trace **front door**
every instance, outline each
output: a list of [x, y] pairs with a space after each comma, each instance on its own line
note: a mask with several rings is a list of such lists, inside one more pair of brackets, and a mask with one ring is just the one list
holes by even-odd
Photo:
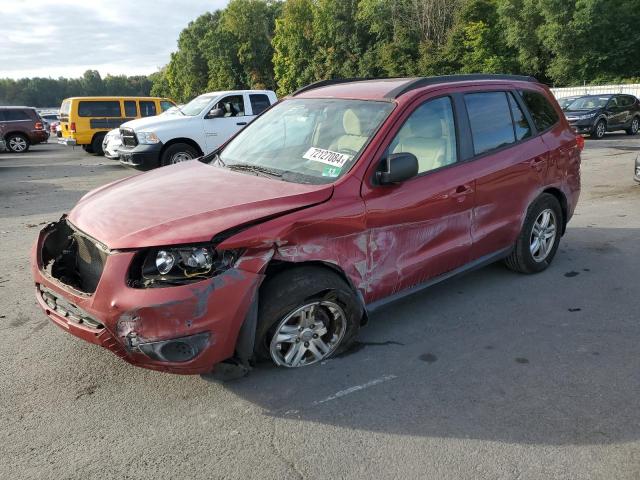
[[454, 269], [468, 262], [471, 248], [471, 222], [475, 188], [473, 172], [469, 165], [458, 161], [458, 138], [451, 97], [444, 96], [417, 103], [415, 108], [392, 135], [385, 154], [407, 152], [414, 154], [419, 161], [419, 175], [403, 183], [394, 185], [363, 185], [363, 196], [367, 214], [367, 252], [365, 301], [369, 303], [417, 285]]
[[210, 118], [205, 115], [204, 122], [204, 128], [207, 150], [205, 154], [209, 153], [221, 145], [234, 134], [246, 125], [252, 118], [245, 109], [245, 100], [242, 94], [225, 96], [213, 106], [212, 109], [220, 109], [224, 112], [222, 117]]

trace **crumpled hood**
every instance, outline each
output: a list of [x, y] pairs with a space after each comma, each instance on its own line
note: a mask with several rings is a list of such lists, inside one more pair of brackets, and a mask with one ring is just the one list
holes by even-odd
[[120, 180], [91, 191], [81, 199], [69, 214], [68, 220], [79, 229], [111, 249], [136, 248], [209, 241], [215, 235], [225, 230], [250, 222], [326, 201], [332, 196], [333, 185], [314, 185], [298, 184], [246, 174], [204, 164], [198, 161], [189, 161]]

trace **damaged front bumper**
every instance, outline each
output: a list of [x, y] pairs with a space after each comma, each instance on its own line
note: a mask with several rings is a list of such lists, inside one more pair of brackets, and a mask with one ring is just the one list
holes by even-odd
[[233, 356], [238, 335], [263, 276], [258, 273], [232, 268], [217, 276], [186, 285], [152, 288], [133, 288], [127, 284], [129, 269], [136, 255], [136, 251], [107, 251], [97, 280], [89, 282], [94, 288], [93, 292], [82, 291], [82, 282], [71, 285], [64, 283], [69, 277], [52, 271], [50, 258], [62, 224], [69, 225], [64, 219], [43, 228], [32, 250], [32, 269], [38, 303], [53, 322], [66, 331], [86, 341], [105, 347], [128, 362], [145, 368], [183, 374], [208, 373], [217, 364]]

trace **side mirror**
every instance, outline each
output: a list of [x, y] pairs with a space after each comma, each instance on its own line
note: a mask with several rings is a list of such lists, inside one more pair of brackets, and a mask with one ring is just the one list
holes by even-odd
[[206, 118], [220, 118], [224, 116], [224, 110], [220, 108], [214, 108], [207, 114]]
[[[389, 154], [383, 162], [383, 168], [382, 170], [377, 172], [377, 178], [380, 184], [385, 185], [399, 183], [414, 177], [418, 174], [419, 166], [417, 158], [414, 154], [406, 152], [400, 152], [402, 153]], [[386, 162], [386, 169], [384, 169], [384, 165]]]

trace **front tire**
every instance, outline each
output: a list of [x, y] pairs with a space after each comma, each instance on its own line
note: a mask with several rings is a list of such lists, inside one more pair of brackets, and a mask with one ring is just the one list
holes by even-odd
[[560, 239], [563, 222], [562, 210], [558, 201], [553, 195], [544, 193], [535, 200], [529, 208], [521, 231], [512, 252], [505, 260], [507, 267], [517, 272], [529, 274], [543, 271], [550, 265], [557, 251]]
[[270, 360], [277, 366], [292, 368], [307, 366], [324, 360], [348, 348], [358, 331], [362, 314], [362, 309], [353, 291], [341, 277], [325, 268], [303, 266], [282, 272], [267, 280], [260, 290], [258, 324], [256, 334], [255, 355], [258, 360]]
[[166, 148], [161, 157], [161, 167], [195, 159], [199, 156], [195, 148], [185, 143], [175, 143]]
[[9, 150], [13, 153], [24, 153], [28, 151], [30, 144], [28, 139], [24, 135], [18, 134], [10, 134], [6, 139], [6, 145]]
[[607, 125], [605, 121], [603, 120], [599, 120], [594, 127], [593, 131], [592, 131], [590, 136], [595, 139], [602, 139], [605, 135], [607, 131]]
[[638, 132], [640, 128], [640, 118], [638, 117], [634, 117], [629, 128], [625, 130], [628, 136], [629, 135], [636, 135]]

